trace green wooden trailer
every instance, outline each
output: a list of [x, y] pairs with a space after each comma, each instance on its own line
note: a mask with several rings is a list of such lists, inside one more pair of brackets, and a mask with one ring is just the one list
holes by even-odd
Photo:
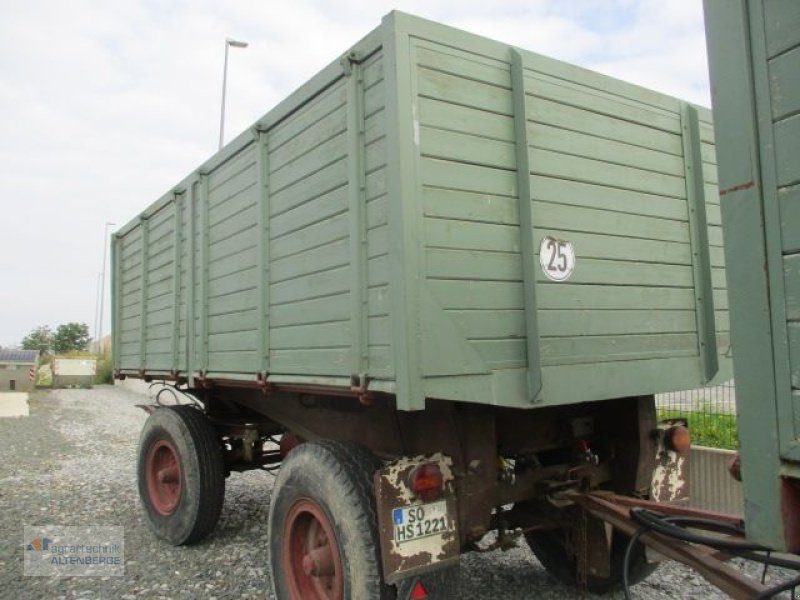
[[[270, 512], [270, 558], [277, 597], [323, 598], [328, 588], [340, 597], [401, 598], [419, 585], [444, 588], [461, 554], [490, 529], [520, 527], [544, 564], [562, 579], [602, 592], [620, 584], [624, 534], [609, 535], [599, 519], [576, 519], [569, 501], [556, 510], [550, 493], [591, 488], [662, 501], [686, 498], [685, 428], [656, 422], [653, 393], [695, 387], [729, 374], [729, 324], [712, 124], [710, 110], [571, 65], [394, 11], [375, 29], [113, 236], [113, 337], [115, 376], [170, 380], [194, 407], [153, 408], [141, 440], [138, 487], [154, 532], [175, 544], [196, 541], [211, 531], [219, 514], [225, 475], [234, 470], [279, 467]], [[573, 542], [579, 522], [593, 559], [587, 563]], [[634, 580], [653, 570], [637, 545]]]
[[790, 0], [705, 1], [714, 108], [720, 161], [720, 187], [723, 198], [722, 216], [726, 243], [733, 340], [736, 350], [734, 365], [748, 537], [771, 547], [800, 551], [800, 345], [800, 3]]

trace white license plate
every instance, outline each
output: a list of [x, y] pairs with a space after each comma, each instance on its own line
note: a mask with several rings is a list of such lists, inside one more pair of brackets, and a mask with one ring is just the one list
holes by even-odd
[[452, 523], [447, 514], [447, 504], [445, 500], [440, 501], [397, 508], [393, 509], [392, 514], [394, 526], [394, 542], [401, 543], [440, 534], [453, 529]]

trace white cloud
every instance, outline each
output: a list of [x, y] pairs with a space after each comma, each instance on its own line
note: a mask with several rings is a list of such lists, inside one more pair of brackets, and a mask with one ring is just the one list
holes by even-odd
[[0, 22], [0, 205], [4, 209], [0, 229], [2, 244], [0, 299], [4, 310], [0, 322], [0, 344], [16, 343], [34, 326], [76, 320], [94, 323], [96, 278], [101, 266], [103, 223], [108, 220], [123, 224], [204, 160], [216, 149], [224, 37], [248, 40], [250, 48], [230, 51], [227, 133], [233, 137], [379, 23], [382, 16], [394, 7], [707, 104], [708, 94], [700, 3], [647, 0], [578, 1], [464, 0], [456, 4], [442, 0], [376, 0], [368, 4], [351, 0], [298, 0], [282, 3], [251, 0], [171, 2], [33, 1], [6, 0]]

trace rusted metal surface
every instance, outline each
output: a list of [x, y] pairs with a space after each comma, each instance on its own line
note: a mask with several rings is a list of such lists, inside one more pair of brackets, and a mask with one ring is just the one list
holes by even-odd
[[[736, 600], [748, 600], [767, 590], [765, 586], [745, 576], [738, 570], [719, 559], [707, 547], [693, 545], [652, 532], [641, 534], [640, 541], [664, 556], [687, 565], [696, 571], [708, 581]], [[630, 517], [629, 506], [636, 501], [630, 498], [625, 500], [628, 506], [618, 502], [619, 496], [592, 494], [569, 494], [570, 499], [593, 515], [609, 523], [627, 535], [633, 536], [641, 527]], [[698, 511], [690, 510], [691, 515], [696, 516]]]
[[655, 455], [655, 467], [652, 474], [652, 481], [650, 489], [650, 498], [656, 502], [669, 503], [687, 502], [689, 498], [689, 465], [688, 456], [670, 448], [666, 438], [667, 432], [676, 424], [670, 421], [666, 421], [659, 424], [658, 430], [659, 434], [656, 438], [657, 444]]
[[[391, 584], [402, 578], [458, 562], [461, 546], [459, 533], [455, 493], [455, 479], [452, 459], [439, 453], [433, 455], [403, 458], [388, 465], [377, 472], [374, 477], [378, 523], [385, 580]], [[414, 469], [426, 463], [436, 463], [442, 471], [444, 485], [443, 495], [437, 500], [446, 502], [446, 515], [447, 529], [443, 532], [404, 541], [395, 540], [395, 528], [401, 526], [393, 516], [395, 509], [414, 506], [425, 506], [413, 493], [408, 485], [409, 477]]]

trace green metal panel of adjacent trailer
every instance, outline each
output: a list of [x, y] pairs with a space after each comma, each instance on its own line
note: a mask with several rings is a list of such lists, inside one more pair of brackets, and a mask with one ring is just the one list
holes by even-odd
[[[120, 374], [173, 375], [235, 381], [355, 386], [396, 394], [398, 409], [422, 409], [427, 397], [521, 407], [559, 404], [689, 388], [706, 382], [718, 372], [718, 355], [730, 355], [728, 316], [711, 115], [707, 109], [548, 58], [394, 11], [381, 25], [166, 194], [114, 236], [114, 365]], [[571, 243], [577, 256], [571, 279], [558, 283], [546, 278], [540, 265], [539, 246], [546, 236]]]
[[755, 540], [777, 548], [800, 549], [800, 469], [796, 464], [800, 459], [800, 221], [800, 2], [793, 0], [740, 1], [706, 0], [705, 6], [720, 162], [720, 186], [724, 200], [722, 214], [729, 271], [737, 396], [748, 535]]

